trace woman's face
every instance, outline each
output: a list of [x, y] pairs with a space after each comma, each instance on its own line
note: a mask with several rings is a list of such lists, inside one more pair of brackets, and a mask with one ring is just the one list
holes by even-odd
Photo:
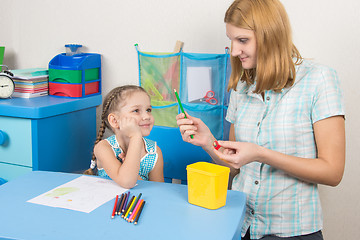
[[251, 69], [256, 68], [257, 59], [256, 48], [256, 40], [255, 36], [254, 31], [242, 28], [240, 28], [226, 22], [226, 34], [231, 41], [231, 55], [239, 58], [241, 62], [244, 69]]

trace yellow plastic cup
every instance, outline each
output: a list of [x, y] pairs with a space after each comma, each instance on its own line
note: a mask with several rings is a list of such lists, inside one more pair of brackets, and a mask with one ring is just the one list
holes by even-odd
[[200, 206], [209, 209], [217, 209], [223, 206], [225, 206], [226, 202], [228, 184], [230, 168], [206, 162], [197, 162], [187, 166], [188, 195], [188, 202], [194, 205]]

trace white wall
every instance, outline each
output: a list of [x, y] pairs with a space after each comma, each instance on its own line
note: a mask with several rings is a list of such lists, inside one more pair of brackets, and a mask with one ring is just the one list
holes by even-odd
[[[111, 0], [65, 0], [61, 1], [39, 0], [0, 0], [1, 9], [0, 20], [1, 25], [0, 44], [6, 46], [4, 63], [11, 68], [47, 67], [49, 61], [56, 55], [65, 51], [64, 43], [79, 43], [84, 45], [83, 52], [102, 53], [103, 89], [104, 94], [114, 87], [122, 84], [138, 84], [138, 74], [137, 55], [133, 44], [138, 43], [141, 51], [168, 52], [173, 50], [176, 40], [185, 41], [184, 52], [200, 52], [223, 53], [225, 47], [230, 45], [225, 35], [223, 19], [225, 11], [232, 0], [221, 1], [217, 0]], [[358, 172], [360, 171], [360, 148], [358, 142], [360, 131], [358, 124], [360, 113], [355, 105], [358, 95], [359, 79], [358, 75], [360, 50], [360, 2], [356, 0], [339, 1], [335, 0], [304, 0], [300, 1], [282, 0], [288, 12], [293, 29], [294, 41], [303, 56], [330, 66], [336, 69], [341, 80], [345, 95], [346, 109], [347, 158], [344, 178], [340, 185], [335, 188], [322, 186], [320, 190], [324, 213], [324, 234], [326, 240], [357, 239], [360, 205], [360, 192]]]

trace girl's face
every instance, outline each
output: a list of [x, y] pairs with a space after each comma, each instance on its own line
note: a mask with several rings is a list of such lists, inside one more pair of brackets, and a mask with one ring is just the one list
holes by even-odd
[[154, 124], [154, 118], [152, 114], [152, 109], [149, 96], [145, 93], [141, 91], [137, 91], [132, 93], [127, 97], [125, 101], [125, 105], [121, 107], [120, 112], [121, 117], [127, 117], [135, 119], [136, 122], [140, 129], [143, 136], [147, 136], [149, 135]]
[[242, 28], [240, 28], [226, 22], [226, 34], [231, 41], [231, 55], [234, 57], [238, 57], [240, 60], [244, 69], [251, 69], [256, 68], [257, 59], [256, 48], [256, 40], [255, 36], [254, 31]]

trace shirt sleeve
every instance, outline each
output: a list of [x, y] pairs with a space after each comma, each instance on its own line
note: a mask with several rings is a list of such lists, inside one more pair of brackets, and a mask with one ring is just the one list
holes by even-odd
[[317, 77], [319, 81], [316, 90], [313, 100], [313, 104], [311, 118], [312, 116], [313, 123], [326, 118], [339, 115], [345, 115], [345, 111], [343, 95], [338, 77], [336, 71], [328, 67], [322, 66], [319, 70], [315, 72], [313, 77]]

